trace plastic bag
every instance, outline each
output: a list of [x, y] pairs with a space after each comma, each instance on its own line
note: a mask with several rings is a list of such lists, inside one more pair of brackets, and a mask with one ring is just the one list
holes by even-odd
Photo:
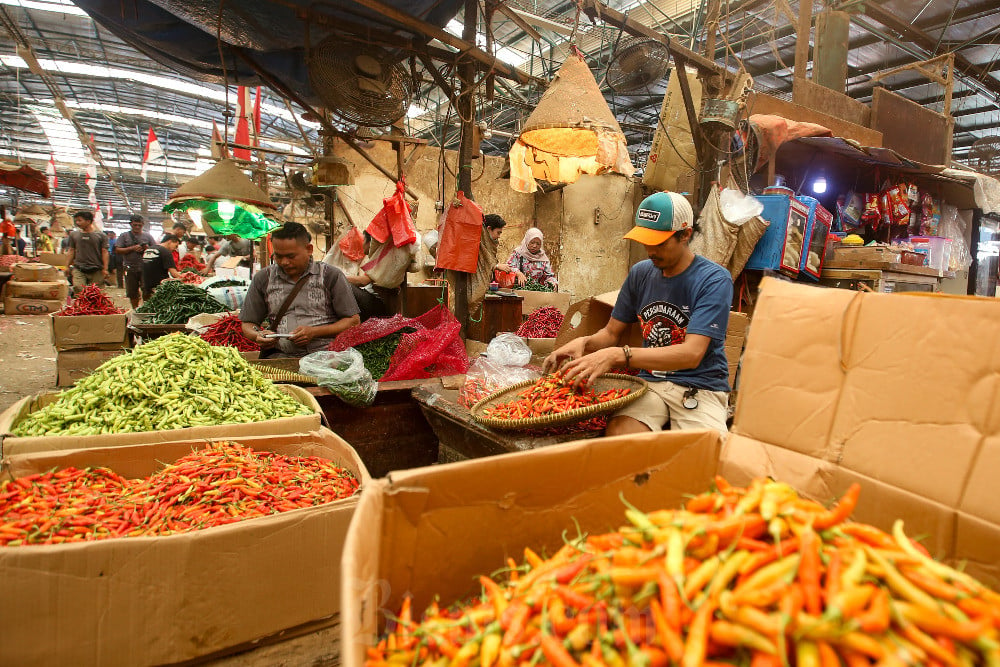
[[346, 403], [358, 407], [370, 406], [374, 402], [377, 390], [377, 383], [364, 365], [361, 354], [356, 349], [351, 348], [338, 352], [320, 351], [309, 354], [301, 358], [299, 364], [300, 373], [317, 378], [318, 385], [327, 389]]
[[435, 229], [427, 232], [423, 235], [423, 241], [431, 257], [436, 258], [440, 237], [439, 230]]
[[489, 359], [495, 363], [507, 366], [524, 366], [531, 360], [531, 350], [521, 337], [512, 333], [501, 333], [494, 337], [487, 347], [486, 354]]
[[941, 208], [941, 219], [938, 229], [939, 235], [952, 240], [951, 252], [948, 269], [952, 271], [966, 270], [972, 265], [972, 259], [968, 243], [969, 226], [971, 222], [971, 214], [968, 210], [960, 213], [955, 205], [943, 204]]
[[414, 243], [417, 237], [411, 214], [411, 209], [404, 196], [405, 188], [405, 181], [401, 179], [396, 185], [396, 192], [390, 197], [383, 200], [383, 207], [375, 216], [369, 224], [366, 231], [370, 234], [375, 241], [384, 244], [391, 240], [393, 245], [397, 247], [405, 246]]
[[719, 195], [719, 208], [726, 220], [734, 224], [742, 224], [763, 212], [763, 205], [757, 198], [745, 194], [738, 189], [724, 188]]
[[338, 247], [346, 258], [354, 262], [358, 262], [363, 259], [365, 254], [364, 249], [364, 238], [360, 231], [351, 224], [351, 228], [344, 234], [341, 237], [337, 244]]
[[198, 286], [206, 290], [208, 294], [227, 307], [228, 311], [237, 310], [242, 307], [242, 305], [249, 291], [249, 283], [247, 282], [243, 285], [219, 287], [213, 287], [216, 283], [227, 281], [239, 280], [239, 278], [214, 276], [214, 277], [206, 279]]
[[330, 345], [329, 350], [339, 351], [384, 337], [405, 327], [413, 328], [414, 332], [404, 333], [381, 380], [386, 381], [418, 379], [467, 373], [469, 362], [464, 343], [459, 335], [460, 323], [444, 306], [439, 305], [417, 318], [408, 318], [398, 315], [388, 318], [372, 318], [338, 335]]
[[436, 269], [447, 269], [471, 273], [476, 272], [483, 219], [482, 209], [473, 201], [466, 198], [463, 192], [459, 191], [448, 210], [447, 218], [440, 232], [440, 241], [437, 254]]
[[473, 407], [479, 401], [496, 392], [523, 381], [533, 381], [539, 378], [541, 374], [535, 369], [527, 368], [522, 365], [505, 365], [497, 362], [487, 356], [480, 356], [472, 362], [467, 373], [465, 382], [460, 390], [458, 398], [459, 404], [469, 408]]

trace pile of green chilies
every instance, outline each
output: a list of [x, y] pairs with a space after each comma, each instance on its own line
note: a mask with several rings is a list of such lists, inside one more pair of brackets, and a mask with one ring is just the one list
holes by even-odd
[[154, 317], [146, 322], [150, 324], [185, 324], [191, 317], [205, 313], [215, 313], [227, 311], [227, 307], [211, 296], [203, 289], [196, 286], [178, 281], [164, 281], [156, 289], [149, 301], [136, 309], [136, 313], [155, 313]]
[[235, 348], [213, 346], [199, 338], [178, 333], [159, 338], [106, 362], [71, 388], [60, 393], [56, 401], [32, 413], [13, 426], [13, 435], [20, 437], [52, 435], [93, 435], [111, 433], [142, 432], [235, 423], [246, 423], [310, 414], [310, 410], [279, 389], [243, 358]]

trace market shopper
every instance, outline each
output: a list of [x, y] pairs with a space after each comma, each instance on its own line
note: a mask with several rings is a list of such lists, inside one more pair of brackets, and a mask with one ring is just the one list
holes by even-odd
[[230, 234], [220, 244], [218, 250], [207, 260], [206, 272], [211, 272], [218, 260], [228, 257], [234, 257], [249, 258], [253, 251], [251, 241], [240, 237], [236, 234]]
[[78, 211], [73, 218], [76, 228], [69, 232], [68, 254], [66, 274], [72, 278], [72, 287], [74, 295], [87, 285], [93, 284], [102, 285], [109, 274], [108, 267], [109, 262], [108, 239], [104, 232], [93, 228], [93, 213], [89, 211]]
[[[263, 350], [278, 348], [268, 356], [300, 357], [310, 352], [325, 349], [337, 334], [359, 323], [359, 310], [345, 275], [340, 269], [312, 259], [313, 247], [308, 230], [300, 223], [289, 222], [271, 234], [274, 264], [256, 272], [240, 312], [244, 335], [260, 344]], [[289, 336], [276, 339], [268, 336], [272, 332]]]
[[39, 253], [44, 252], [53, 252], [54, 246], [53, 238], [49, 226], [44, 224], [39, 227], [39, 231], [37, 239], [37, 250]]
[[179, 241], [177, 248], [172, 252], [175, 265], [178, 265], [182, 256], [186, 253], [187, 249], [184, 245], [187, 234], [187, 227], [181, 222], [177, 221], [172, 225], [171, 234], [176, 237]]
[[539, 229], [532, 227], [527, 230], [520, 245], [512, 252], [507, 263], [509, 270], [514, 272], [517, 285], [524, 286], [529, 279], [543, 286], [550, 287], [554, 290], [558, 288], [558, 282], [552, 269], [552, 264], [543, 248], [544, 239], [543, 234]]
[[124, 287], [133, 309], [139, 307], [143, 270], [143, 254], [146, 249], [156, 245], [155, 239], [148, 233], [143, 232], [144, 218], [140, 215], [131, 215], [130, 220], [130, 230], [121, 234], [115, 244], [115, 252], [121, 263], [121, 269], [124, 273]]
[[159, 245], [154, 245], [145, 249], [142, 256], [142, 283], [143, 299], [148, 301], [161, 282], [169, 277], [180, 280], [181, 276], [173, 259], [173, 255], [180, 241], [177, 237], [171, 234], [164, 234]]
[[[688, 245], [694, 232], [692, 207], [681, 194], [660, 191], [643, 200], [637, 212], [633, 229], [624, 237], [643, 244], [649, 258], [631, 267], [607, 325], [595, 334], [574, 339], [553, 352], [545, 361], [545, 369], [551, 371], [565, 363], [566, 378], [576, 381], [591, 381], [615, 367], [642, 369], [639, 376], [648, 381], [650, 391], [610, 417], [607, 436], [662, 430], [669, 421], [671, 429], [712, 428], [725, 432], [728, 409], [728, 369], [724, 346], [732, 295], [732, 281], [728, 271], [691, 251]], [[619, 345], [629, 323], [639, 322], [643, 337], [642, 349]]]

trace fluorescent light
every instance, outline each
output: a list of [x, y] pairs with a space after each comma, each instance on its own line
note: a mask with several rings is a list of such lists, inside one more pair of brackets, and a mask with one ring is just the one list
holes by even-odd
[[421, 116], [427, 113], [427, 110], [415, 104], [410, 104], [406, 112], [407, 118], [416, 118]]
[[55, 12], [69, 15], [88, 16], [85, 11], [77, 7], [66, 0], [0, 0], [0, 5], [4, 5], [21, 7], [27, 9], [32, 9]]

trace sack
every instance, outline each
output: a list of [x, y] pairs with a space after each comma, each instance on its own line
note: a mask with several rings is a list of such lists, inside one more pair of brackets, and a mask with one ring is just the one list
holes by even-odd
[[722, 266], [727, 266], [736, 247], [740, 226], [726, 219], [720, 206], [720, 197], [718, 185], [713, 184], [698, 220], [700, 231], [690, 242], [690, 248], [693, 253], [700, 255]]
[[364, 365], [361, 354], [356, 349], [348, 349], [341, 352], [320, 351], [309, 354], [301, 358], [299, 364], [300, 373], [317, 378], [317, 385], [325, 388], [349, 405], [360, 407], [370, 406], [374, 402], [377, 390], [377, 383]]
[[198, 285], [209, 293], [208, 294], [227, 307], [228, 310], [238, 310], [242, 305], [249, 291], [249, 283], [241, 286], [212, 287], [215, 283], [234, 280], [239, 278], [226, 278], [218, 276], [207, 279]]
[[411, 244], [416, 241], [416, 231], [412, 219], [410, 206], [405, 199], [405, 181], [401, 179], [396, 185], [396, 192], [390, 197], [383, 200], [383, 207], [370, 222], [366, 230], [375, 241], [384, 244], [391, 240], [394, 246], [399, 247]]
[[481, 231], [483, 227], [483, 213], [479, 205], [465, 197], [460, 190], [449, 208], [445, 223], [440, 230], [440, 239], [437, 255], [436, 268], [453, 270], [471, 273], [475, 273], [479, 254]]
[[496, 392], [523, 381], [534, 381], [542, 375], [537, 370], [521, 366], [501, 364], [487, 356], [480, 356], [472, 362], [467, 373], [465, 382], [459, 393], [458, 403], [470, 409], [481, 400]]
[[727, 266], [734, 280], [743, 270], [749, 258], [770, 224], [767, 220], [759, 216], [754, 216], [740, 226], [732, 256]]
[[360, 267], [376, 286], [391, 289], [399, 287], [403, 280], [410, 266], [417, 246], [413, 243], [402, 247], [397, 247], [390, 242], [382, 243], [378, 242], [373, 238], [370, 249], [372, 259]]
[[[350, 230], [342, 235], [336, 244], [335, 242], [321, 261], [340, 270], [348, 276], [361, 276], [361, 264], [364, 257], [364, 251], [363, 247], [364, 241], [362, 234], [352, 226]], [[355, 247], [357, 243], [353, 236], [361, 239], [359, 247]]]
[[395, 315], [390, 318], [372, 318], [338, 335], [328, 348], [336, 352], [384, 337], [406, 327], [413, 328], [414, 332], [404, 333], [391, 359], [389, 367], [380, 380], [385, 381], [420, 379], [466, 373], [469, 363], [464, 344], [459, 335], [460, 327], [458, 320], [441, 304], [417, 318], [406, 318], [401, 315]]

